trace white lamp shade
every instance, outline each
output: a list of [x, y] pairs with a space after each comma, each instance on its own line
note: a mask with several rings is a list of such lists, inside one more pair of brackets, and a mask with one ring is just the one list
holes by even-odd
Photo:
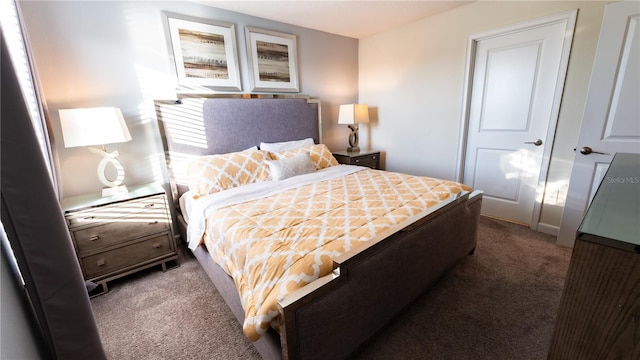
[[102, 107], [98, 108], [61, 109], [59, 112], [65, 147], [72, 147], [109, 144], [114, 143], [125, 142], [131, 140], [131, 136], [127, 127], [125, 121], [119, 108], [111, 107]]
[[364, 104], [348, 104], [340, 106], [339, 113], [338, 124], [346, 124], [369, 123], [369, 118], [368, 107]]

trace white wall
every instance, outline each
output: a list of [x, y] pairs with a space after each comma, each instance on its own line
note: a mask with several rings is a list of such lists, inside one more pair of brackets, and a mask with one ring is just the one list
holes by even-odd
[[153, 106], [153, 99], [174, 99], [177, 82], [165, 30], [163, 11], [226, 22], [235, 24], [243, 92], [250, 92], [250, 82], [244, 31], [245, 25], [297, 35], [300, 93], [322, 99], [323, 141], [332, 148], [344, 148], [349, 129], [337, 126], [338, 104], [356, 102], [358, 89], [358, 44], [357, 40], [182, 1], [20, 1], [20, 5], [42, 86], [56, 142], [55, 147], [59, 157], [62, 181], [62, 195], [69, 196], [99, 192], [102, 186], [97, 177], [96, 170], [100, 157], [83, 148], [64, 148], [58, 115], [58, 109], [99, 106], [115, 106], [121, 108], [134, 140], [126, 143], [108, 145], [107, 150], [120, 150], [119, 158], [126, 171], [125, 183], [130, 186], [156, 181], [164, 182], [162, 148], [158, 133]]
[[452, 179], [456, 178], [456, 168], [462, 112], [465, 65], [468, 37], [473, 34], [573, 9], [579, 9], [578, 17], [547, 182], [548, 190], [543, 203], [540, 219], [543, 229], [548, 230], [559, 226], [574, 155], [573, 149], [576, 143], [584, 109], [588, 85], [604, 9], [606, 2], [596, 1], [569, 2], [561, 1], [480, 1], [376, 35], [361, 40], [359, 63], [359, 102], [372, 106], [373, 120], [371, 124], [361, 127], [361, 144], [386, 152], [385, 164], [388, 170]]

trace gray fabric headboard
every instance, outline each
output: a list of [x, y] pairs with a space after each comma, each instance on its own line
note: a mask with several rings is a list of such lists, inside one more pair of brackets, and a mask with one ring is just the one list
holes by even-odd
[[173, 192], [176, 199], [187, 190], [187, 180], [185, 176], [185, 167], [192, 158], [203, 155], [220, 154], [244, 150], [263, 142], [277, 142], [313, 138], [316, 143], [321, 143], [320, 101], [304, 98], [184, 98], [180, 102], [166, 101], [156, 101], [156, 111], [163, 142]]

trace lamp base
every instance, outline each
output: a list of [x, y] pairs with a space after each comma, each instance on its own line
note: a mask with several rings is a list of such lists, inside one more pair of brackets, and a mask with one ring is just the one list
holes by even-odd
[[358, 133], [358, 124], [354, 124], [348, 126], [351, 131], [351, 133], [349, 137], [349, 143], [350, 147], [346, 151], [352, 153], [357, 153], [361, 151], [358, 145], [359, 140]]
[[[103, 157], [100, 162], [97, 169], [97, 174], [100, 181], [105, 186], [102, 191], [102, 197], [108, 197], [128, 193], [128, 190], [126, 186], [122, 184], [124, 177], [124, 169], [117, 158], [120, 152], [115, 151], [108, 153], [104, 150], [93, 148], [89, 148], [90, 151]], [[112, 181], [107, 178], [105, 172], [106, 168], [110, 163], [115, 169], [117, 173], [116, 179]]]
[[129, 192], [126, 186], [124, 185], [118, 185], [120, 186], [116, 186], [107, 188], [103, 188], [102, 193], [102, 197], [109, 197], [122, 194], [125, 194]]

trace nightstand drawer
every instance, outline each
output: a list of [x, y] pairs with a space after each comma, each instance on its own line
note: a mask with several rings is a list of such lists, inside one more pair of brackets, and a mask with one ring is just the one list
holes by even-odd
[[360, 152], [354, 152], [336, 151], [332, 153], [333, 155], [340, 164], [363, 166], [375, 169], [380, 169], [380, 152], [373, 150], [364, 150]]
[[145, 217], [155, 217], [153, 216], [167, 218], [165, 199], [165, 195], [158, 195], [145, 198], [107, 205], [80, 211], [73, 212], [66, 215], [67, 220], [70, 228], [92, 225], [96, 223], [113, 221], [120, 218], [134, 216], [143, 213]]
[[139, 266], [141, 262], [152, 260], [166, 255], [173, 254], [175, 251], [171, 245], [171, 241], [170, 234], [167, 233], [160, 236], [150, 238], [124, 247], [118, 248], [98, 254], [82, 258], [81, 260], [85, 274], [85, 278], [91, 278], [116, 271], [124, 269], [131, 266]]
[[95, 250], [127, 241], [132, 238], [155, 234], [170, 229], [169, 219], [164, 211], [156, 216], [151, 216], [145, 213], [137, 214], [130, 217], [121, 218], [104, 224], [72, 231], [73, 236], [79, 253]]
[[378, 162], [377, 157], [372, 157], [374, 158], [368, 157], [361, 157], [363, 158], [358, 158], [352, 159], [351, 164], [354, 165], [363, 166], [373, 168], [377, 168], [378, 166]]

